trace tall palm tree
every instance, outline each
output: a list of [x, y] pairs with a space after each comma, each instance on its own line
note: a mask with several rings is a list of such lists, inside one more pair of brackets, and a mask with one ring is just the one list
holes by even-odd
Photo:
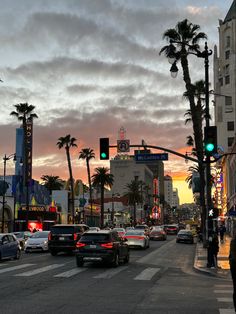
[[140, 192], [140, 182], [142, 182], [137, 180], [133, 180], [128, 184], [126, 185], [127, 191], [128, 192], [124, 195], [127, 197], [128, 197], [129, 204], [133, 205], [133, 220], [134, 226], [136, 223], [136, 204], [142, 202], [142, 196]]
[[94, 186], [98, 186], [100, 187], [101, 195], [101, 228], [105, 227], [104, 226], [104, 193], [105, 187], [107, 187], [111, 188], [113, 184], [114, 180], [113, 175], [109, 173], [109, 168], [105, 167], [99, 167], [95, 169], [95, 173], [92, 177], [92, 182]]
[[[14, 105], [15, 109], [15, 111], [10, 112], [10, 115], [16, 117], [18, 121], [22, 122], [21, 128], [22, 126], [23, 130], [23, 165], [24, 173], [25, 175], [28, 171], [28, 159], [26, 155], [27, 129], [27, 122], [29, 121], [33, 121], [34, 118], [38, 118], [37, 114], [33, 112], [36, 106], [30, 105], [26, 102], [27, 103], [21, 103]], [[25, 181], [26, 189], [26, 228], [28, 228], [28, 222], [29, 202], [29, 183]]]
[[64, 184], [62, 180], [61, 180], [59, 176], [47, 175], [42, 175], [41, 178], [43, 180], [43, 184], [49, 191], [51, 196], [53, 190], [61, 190], [63, 188]]
[[180, 62], [182, 67], [183, 73], [183, 79], [185, 83], [186, 91], [189, 102], [191, 114], [192, 114], [193, 131], [197, 157], [199, 161], [198, 165], [201, 183], [201, 190], [200, 192], [201, 196], [202, 218], [202, 225], [204, 232], [206, 228], [205, 224], [206, 218], [206, 211], [204, 191], [205, 190], [204, 169], [202, 162], [204, 157], [203, 146], [202, 125], [201, 121], [201, 117], [198, 110], [195, 110], [197, 106], [195, 102], [195, 89], [193, 84], [192, 84], [189, 70], [188, 57], [191, 53], [197, 54], [199, 50], [199, 43], [202, 39], [206, 39], [207, 37], [205, 33], [199, 31], [201, 26], [193, 24], [186, 19], [182, 21], [177, 23], [176, 27], [169, 29], [163, 34], [163, 38], [169, 42], [169, 46], [165, 46], [160, 50], [160, 55], [163, 51], [167, 57], [171, 57], [171, 56], [176, 58], [176, 62]]
[[89, 187], [90, 200], [91, 212], [91, 218], [92, 216], [92, 191], [91, 180], [90, 169], [90, 165], [89, 163], [92, 158], [95, 158], [95, 154], [93, 149], [87, 148], [85, 148], [81, 150], [79, 154], [79, 159], [87, 160], [86, 161], [87, 171]]
[[71, 195], [72, 217], [72, 222], [74, 223], [75, 214], [74, 197], [74, 182], [72, 172], [71, 160], [70, 155], [70, 151], [71, 147], [77, 147], [76, 140], [76, 138], [70, 136], [72, 135], [69, 134], [64, 137], [60, 137], [58, 140], [57, 144], [56, 144], [58, 147], [60, 149], [64, 147], [65, 148], [68, 166], [70, 182]]

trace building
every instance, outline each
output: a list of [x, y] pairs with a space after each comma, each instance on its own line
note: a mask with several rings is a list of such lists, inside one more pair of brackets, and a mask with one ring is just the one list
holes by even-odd
[[172, 207], [178, 208], [179, 206], [179, 199], [178, 190], [177, 188], [173, 188], [172, 199]]
[[170, 205], [172, 208], [173, 200], [173, 181], [171, 176], [167, 175], [165, 176], [164, 177], [164, 198], [166, 203]]

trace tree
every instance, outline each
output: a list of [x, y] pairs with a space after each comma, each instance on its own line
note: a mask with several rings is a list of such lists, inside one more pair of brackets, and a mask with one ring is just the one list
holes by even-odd
[[74, 185], [72, 171], [71, 160], [70, 155], [70, 151], [71, 147], [77, 147], [76, 140], [76, 138], [70, 136], [72, 135], [69, 134], [64, 137], [60, 137], [58, 140], [57, 144], [56, 144], [58, 147], [60, 149], [64, 147], [65, 148], [68, 166], [70, 182], [71, 196], [72, 215], [72, 220], [74, 224], [75, 213], [74, 198]]
[[61, 180], [59, 176], [47, 175], [42, 175], [41, 178], [43, 180], [43, 184], [49, 191], [51, 196], [53, 190], [61, 190], [63, 188], [64, 184], [62, 180]]
[[202, 32], [197, 32], [201, 29], [199, 25], [193, 24], [186, 19], [182, 21], [177, 23], [176, 27], [168, 30], [163, 34], [163, 38], [169, 42], [169, 46], [165, 46], [161, 49], [160, 54], [164, 52], [167, 57], [175, 57], [177, 63], [180, 61], [182, 67], [183, 73], [183, 79], [185, 83], [186, 90], [186, 94], [188, 98], [192, 117], [194, 139], [196, 148], [197, 159], [199, 160], [198, 164], [201, 184], [200, 199], [202, 210], [202, 228], [204, 231], [204, 235], [206, 228], [205, 224], [206, 218], [206, 211], [204, 191], [205, 190], [204, 167], [202, 163], [204, 157], [203, 142], [202, 127], [201, 116], [195, 102], [195, 93], [196, 89], [192, 83], [189, 70], [188, 59], [189, 54], [193, 54], [198, 55], [199, 49], [199, 44], [200, 40], [207, 38], [206, 34]]
[[126, 184], [127, 191], [128, 192], [124, 195], [129, 198], [128, 199], [129, 204], [133, 205], [133, 209], [134, 209], [133, 213], [134, 215], [133, 220], [135, 226], [136, 223], [136, 204], [142, 202], [142, 196], [140, 192], [140, 183], [141, 181], [143, 185], [143, 181], [133, 180], [128, 184]]
[[92, 177], [92, 182], [94, 186], [98, 186], [100, 187], [101, 195], [101, 228], [105, 227], [104, 226], [104, 193], [105, 187], [107, 187], [111, 188], [113, 184], [114, 180], [113, 175], [109, 173], [109, 168], [105, 167], [99, 167], [95, 169], [95, 173]]
[[87, 173], [88, 177], [89, 189], [90, 198], [91, 214], [91, 218], [92, 216], [92, 189], [91, 182], [90, 167], [89, 163], [92, 158], [95, 158], [95, 154], [93, 149], [87, 148], [85, 148], [81, 150], [79, 154], [79, 159], [87, 160], [86, 161]]

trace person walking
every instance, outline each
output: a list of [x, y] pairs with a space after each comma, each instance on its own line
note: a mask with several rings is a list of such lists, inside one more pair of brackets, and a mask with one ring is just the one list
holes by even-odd
[[236, 313], [236, 228], [235, 228], [233, 233], [233, 237], [230, 243], [229, 261], [230, 268], [232, 280], [233, 282], [233, 300], [235, 311]]
[[219, 229], [220, 239], [221, 243], [224, 243], [224, 235], [226, 231], [226, 229], [224, 225], [222, 224]]
[[208, 243], [208, 260], [207, 267], [210, 268], [216, 268], [218, 267], [217, 262], [217, 257], [219, 250], [219, 243], [217, 234], [215, 232], [211, 232], [209, 236]]

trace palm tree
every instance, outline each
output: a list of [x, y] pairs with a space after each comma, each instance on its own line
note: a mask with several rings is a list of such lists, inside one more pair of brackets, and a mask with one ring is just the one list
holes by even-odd
[[74, 205], [74, 184], [73, 179], [71, 162], [70, 153], [70, 148], [73, 147], [77, 147], [77, 146], [76, 142], [75, 144], [76, 138], [70, 136], [72, 135], [69, 134], [64, 137], [60, 137], [58, 140], [57, 144], [56, 144], [60, 150], [63, 147], [65, 147], [67, 160], [69, 173], [70, 182], [71, 196], [72, 215], [72, 222], [74, 223], [75, 206]]
[[[29, 121], [33, 121], [34, 118], [38, 118], [37, 114], [33, 112], [36, 106], [30, 105], [27, 103], [21, 103], [14, 105], [15, 109], [15, 111], [10, 112], [10, 115], [16, 117], [18, 121], [21, 121], [22, 123], [21, 127], [23, 127], [23, 137], [24, 141], [23, 146], [23, 163], [25, 178], [27, 178], [26, 173], [27, 175], [29, 167], [28, 160], [27, 155], [26, 157], [27, 152], [26, 148], [27, 136], [27, 122]], [[25, 182], [26, 188], [26, 228], [28, 228], [28, 222], [29, 202], [29, 183], [26, 179], [27, 182]]]
[[196, 110], [197, 105], [195, 103], [195, 93], [196, 89], [191, 81], [189, 70], [188, 59], [188, 55], [193, 53], [197, 55], [199, 50], [199, 44], [200, 40], [208, 38], [204, 32], [199, 32], [201, 26], [193, 24], [186, 19], [182, 21], [177, 23], [176, 27], [168, 30], [163, 34], [163, 38], [167, 39], [170, 45], [165, 46], [161, 49], [160, 54], [164, 52], [167, 57], [175, 57], [176, 62], [181, 62], [183, 73], [183, 79], [185, 83], [186, 91], [187, 96], [189, 101], [192, 118], [194, 139], [196, 148], [197, 159], [200, 160], [198, 164], [201, 183], [201, 189], [200, 193], [201, 197], [202, 217], [202, 225], [204, 232], [206, 228], [205, 224], [206, 218], [206, 211], [204, 191], [205, 190], [204, 167], [202, 163], [204, 157], [203, 146], [202, 126], [201, 119], [201, 115], [197, 109]]
[[134, 215], [133, 220], [134, 226], [136, 223], [136, 204], [142, 202], [142, 196], [140, 192], [140, 182], [142, 182], [137, 180], [133, 180], [128, 184], [126, 185], [127, 189], [127, 194], [126, 192], [125, 196], [128, 197], [129, 204], [133, 205], [133, 213]]
[[42, 175], [41, 178], [43, 180], [43, 184], [49, 191], [51, 196], [53, 190], [61, 190], [63, 188], [64, 184], [62, 180], [61, 180], [59, 176], [47, 175]]
[[86, 161], [87, 171], [89, 187], [90, 200], [91, 212], [91, 218], [92, 216], [92, 190], [91, 181], [90, 168], [89, 161], [93, 158], [95, 158], [95, 154], [93, 149], [87, 148], [85, 148], [81, 150], [79, 154], [79, 159], [87, 160]]
[[99, 167], [95, 169], [95, 173], [92, 177], [92, 182], [94, 186], [98, 186], [100, 187], [101, 195], [101, 228], [105, 227], [104, 226], [104, 191], [106, 186], [110, 188], [112, 187], [114, 180], [113, 175], [109, 173], [109, 168], [105, 167]]

